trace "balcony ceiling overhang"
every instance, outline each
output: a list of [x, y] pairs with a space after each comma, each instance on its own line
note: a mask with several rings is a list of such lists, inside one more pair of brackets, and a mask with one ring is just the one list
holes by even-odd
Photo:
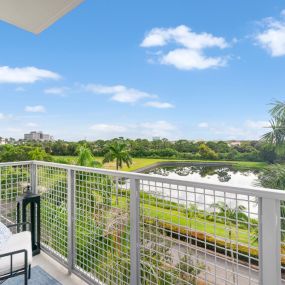
[[59, 19], [79, 5], [79, 4], [85, 0], [0, 0], [0, 19], [6, 22], [14, 25], [18, 27], [26, 30], [35, 34], [39, 34]]

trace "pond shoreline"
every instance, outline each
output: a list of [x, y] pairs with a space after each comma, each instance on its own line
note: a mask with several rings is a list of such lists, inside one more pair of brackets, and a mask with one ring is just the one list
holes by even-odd
[[196, 166], [215, 167], [234, 167], [234, 164], [232, 163], [212, 162], [196, 162], [176, 161], [166, 161], [164, 162], [159, 162], [143, 167], [137, 169], [130, 172], [132, 172], [143, 173], [147, 171], [152, 170], [158, 167], [179, 167]]

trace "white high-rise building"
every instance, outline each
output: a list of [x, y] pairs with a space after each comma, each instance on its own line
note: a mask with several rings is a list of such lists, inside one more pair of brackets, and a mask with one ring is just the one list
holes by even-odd
[[51, 135], [47, 134], [43, 134], [43, 132], [39, 132], [33, 131], [28, 134], [24, 134], [24, 140], [31, 141], [53, 141], [53, 137]]

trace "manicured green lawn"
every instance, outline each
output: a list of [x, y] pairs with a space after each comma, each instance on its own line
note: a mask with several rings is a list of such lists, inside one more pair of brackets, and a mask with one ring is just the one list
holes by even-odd
[[220, 223], [216, 222], [216, 223], [198, 217], [188, 218], [180, 212], [172, 210], [160, 208], [155, 206], [148, 205], [144, 205], [144, 215], [169, 223], [177, 225], [184, 227], [188, 227], [194, 230], [205, 232], [214, 236], [220, 237], [222, 238], [229, 239], [229, 230], [231, 230], [231, 234], [232, 240], [238, 241], [244, 244], [248, 244], [249, 240], [248, 237], [249, 233], [248, 230], [243, 229], [233, 226], [235, 225], [229, 226], [228, 224], [226, 229], [225, 224]]
[[59, 163], [63, 162], [72, 164], [76, 164], [77, 157], [75, 156], [52, 156], [52, 157], [54, 161]]
[[[134, 171], [137, 169], [152, 165], [153, 164], [160, 162], [174, 161], [197, 162], [208, 162], [226, 164], [231, 164], [237, 169], [260, 169], [264, 168], [267, 164], [264, 162], [259, 162], [237, 161], [217, 161], [195, 160], [178, 160], [166, 159], [146, 158], [133, 158], [133, 163], [129, 169], [125, 164], [122, 169], [124, 171]], [[59, 161], [65, 161], [68, 163], [72, 164], [76, 164], [76, 157], [74, 156], [53, 156], [53, 158]], [[103, 165], [103, 168], [110, 169], [115, 169], [115, 162], [111, 162], [113, 163], [108, 163]], [[101, 157], [96, 157], [97, 162], [102, 162], [103, 158]]]
[[[148, 199], [143, 203], [142, 201], [141, 205], [143, 216], [146, 218], [150, 218], [171, 224], [176, 225], [181, 227], [190, 228], [197, 231], [204, 232], [211, 235], [222, 239], [229, 240], [229, 231], [231, 231], [231, 240], [247, 245], [250, 244], [253, 246], [257, 246], [257, 241], [250, 240], [250, 233], [248, 229], [241, 228], [232, 224], [232, 225], [219, 222], [219, 221], [214, 222], [210, 221], [205, 218], [199, 216], [198, 214], [190, 218], [186, 216], [186, 214], [178, 210], [165, 208], [163, 206], [155, 205], [148, 203]], [[118, 198], [120, 204], [116, 207], [115, 200], [115, 196], [112, 196], [112, 207], [127, 208], [127, 202], [126, 198], [122, 197]]]

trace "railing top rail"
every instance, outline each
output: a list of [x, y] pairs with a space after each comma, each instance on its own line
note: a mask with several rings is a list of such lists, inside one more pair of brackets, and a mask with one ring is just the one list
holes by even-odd
[[18, 162], [8, 162], [0, 163], [0, 167], [10, 166], [14, 166], [29, 165], [34, 164], [42, 166], [47, 166], [70, 170], [80, 171], [94, 173], [105, 175], [109, 175], [117, 177], [121, 177], [129, 179], [137, 179], [149, 181], [166, 184], [173, 184], [181, 186], [190, 187], [209, 190], [225, 192], [252, 196], [272, 199], [285, 200], [285, 191], [282, 190], [270, 189], [259, 187], [239, 187], [235, 186], [225, 185], [210, 183], [197, 182], [193, 181], [189, 181], [182, 178], [178, 178], [174, 179], [166, 177], [153, 176], [148, 174], [111, 170], [73, 165], [62, 164], [50, 162], [38, 161], [20, 161]]
[[2, 162], [0, 163], [0, 167], [11, 166], [17, 166], [28, 165], [32, 164], [32, 161], [18, 161], [16, 162]]
[[252, 196], [272, 199], [285, 200], [285, 191], [282, 190], [270, 189], [259, 187], [240, 187], [225, 185], [218, 184], [197, 182], [193, 181], [189, 181], [182, 179], [175, 179], [164, 177], [154, 176], [146, 174], [131, 172], [120, 171], [97, 168], [87, 167], [72, 165], [61, 164], [49, 162], [39, 161], [33, 161], [29, 162], [37, 165], [54, 167], [59, 168], [100, 174], [107, 175], [111, 175], [117, 177], [121, 177], [129, 179], [137, 179], [149, 181], [166, 184], [173, 184], [181, 186], [190, 187], [209, 190], [225, 192]]

